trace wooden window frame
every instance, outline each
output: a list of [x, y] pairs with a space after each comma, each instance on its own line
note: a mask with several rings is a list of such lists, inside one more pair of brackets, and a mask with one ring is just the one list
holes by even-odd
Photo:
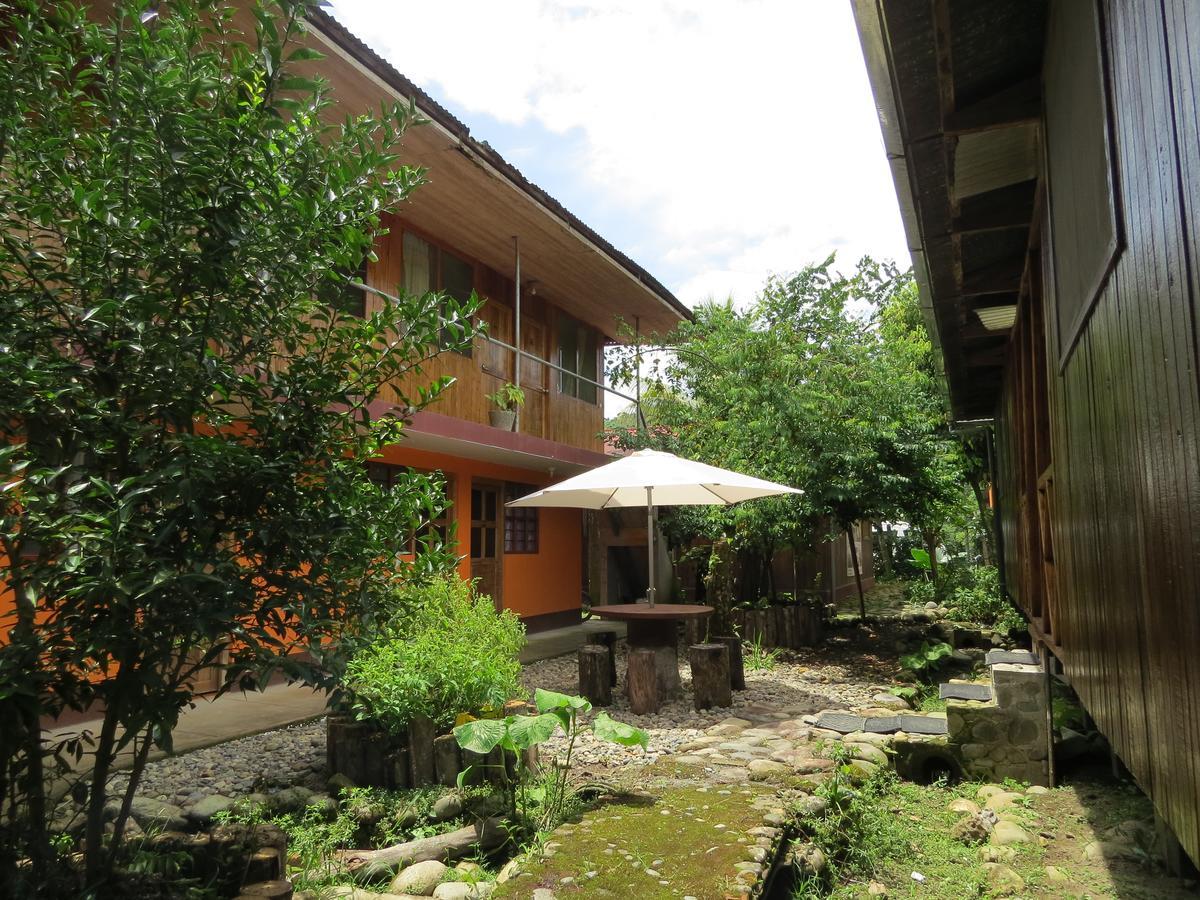
[[[504, 531], [503, 542], [505, 554], [517, 554], [526, 555], [540, 553], [540, 526], [539, 509], [535, 507], [512, 507], [504, 506]], [[505, 484], [505, 498], [509, 501], [538, 490], [535, 486], [510, 482]]]
[[[603, 336], [594, 328], [562, 310], [557, 310], [554, 332], [555, 350], [558, 365], [567, 371], [558, 371], [557, 391], [560, 396], [567, 396], [591, 406], [603, 403], [603, 388], [591, 381], [600, 382], [603, 371], [602, 355], [603, 351]], [[574, 324], [577, 336], [586, 335], [586, 340], [594, 343], [595, 359], [595, 377], [589, 377], [581, 372], [583, 359], [586, 355], [586, 347], [581, 348], [577, 342], [574, 360], [568, 360], [564, 352], [562, 341], [562, 331], [564, 322]], [[585, 386], [596, 394], [590, 398], [578, 396], [585, 381], [580, 379], [588, 379]]]
[[[1112, 94], [1112, 76], [1107, 41], [1108, 31], [1100, 0], [1090, 0], [1094, 13], [1096, 54], [1099, 66], [1099, 86], [1103, 116], [1104, 153], [1107, 191], [1112, 220], [1112, 234], [1082, 300], [1071, 321], [1063, 323], [1060, 318], [1062, 292], [1057, 282], [1057, 265], [1051, 276], [1055, 278], [1054, 326], [1059, 374], [1064, 371], [1126, 244], [1123, 204], [1121, 200], [1120, 181], [1115, 149], [1116, 141]], [[1051, 124], [1043, 113], [1042, 128], [1044, 137], [1042, 153], [1047, 193], [1048, 223], [1052, 245], [1055, 238], [1054, 189], [1050, 166]]]
[[[380, 460], [367, 461], [368, 475], [374, 483], [379, 484], [386, 490], [391, 490], [398, 474], [440, 475], [443, 480], [446, 503], [441, 515], [420, 528], [406, 539], [404, 552], [410, 555], [416, 555], [418, 541], [431, 532], [436, 531], [440, 533], [443, 543], [449, 543], [451, 529], [453, 524], [454, 490], [454, 477], [441, 470], [428, 470]], [[382, 481], [376, 477], [374, 473], [386, 473], [386, 479]]]
[[[443, 254], [448, 254], [471, 268], [471, 289], [474, 294], [479, 273], [479, 264], [472, 258], [419, 230], [404, 226], [400, 230], [400, 268], [402, 284], [405, 280], [404, 237], [409, 235], [420, 240], [435, 250], [436, 264], [432, 273], [430, 291], [439, 292], [444, 291], [444, 278], [442, 264]], [[450, 351], [467, 358], [473, 358], [473, 346], [462, 350], [457, 349]], [[447, 329], [443, 328], [439, 332], [443, 341], [448, 342], [449, 338]]]

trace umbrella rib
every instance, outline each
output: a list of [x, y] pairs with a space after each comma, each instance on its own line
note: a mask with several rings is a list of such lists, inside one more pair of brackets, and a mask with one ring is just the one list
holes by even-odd
[[733, 502], [723, 497], [705, 484], [701, 484], [700, 486], [717, 498], [725, 505], [732, 505]]
[[619, 489], [620, 488], [614, 488], [608, 497], [604, 502], [600, 508], [608, 508], [608, 504], [613, 498]]

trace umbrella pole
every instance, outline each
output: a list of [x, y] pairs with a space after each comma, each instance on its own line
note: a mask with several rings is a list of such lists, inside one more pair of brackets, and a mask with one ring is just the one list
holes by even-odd
[[647, 518], [648, 540], [648, 569], [649, 581], [647, 593], [649, 607], [654, 607], [656, 598], [655, 575], [655, 543], [654, 510], [652, 491], [653, 487], [647, 486]]

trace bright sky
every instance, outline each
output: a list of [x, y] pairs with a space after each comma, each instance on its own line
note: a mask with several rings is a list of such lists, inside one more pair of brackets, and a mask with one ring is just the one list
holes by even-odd
[[835, 252], [847, 269], [863, 254], [910, 263], [850, 4], [825, 0], [445, 0], [428, 4], [387, 0], [334, 0], [333, 12], [352, 31], [445, 106], [531, 179], [657, 277], [689, 306], [710, 297], [749, 301], [770, 273], [787, 273]]

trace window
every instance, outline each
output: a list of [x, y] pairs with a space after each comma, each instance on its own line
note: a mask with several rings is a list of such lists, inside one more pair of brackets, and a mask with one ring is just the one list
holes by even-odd
[[[518, 553], [533, 554], [539, 552], [539, 524], [538, 509], [534, 507], [505, 507], [504, 546], [505, 553]], [[506, 500], [510, 501], [534, 492], [536, 488], [528, 484], [509, 483], [506, 487]]]
[[434, 537], [444, 545], [450, 538], [450, 511], [453, 504], [453, 493], [452, 480], [440, 472], [430, 473], [405, 466], [380, 462], [367, 462], [368, 478], [386, 491], [390, 491], [408, 474], [436, 474], [442, 477], [445, 503], [439, 515], [417, 530], [407, 541], [407, 553], [415, 553], [418, 543]]
[[568, 371], [560, 372], [559, 392], [593, 404], [597, 402], [598, 390], [594, 382], [598, 382], [598, 343], [596, 331], [565, 314], [560, 313], [558, 319], [558, 364]]
[[1100, 13], [1095, 0], [1063, 0], [1050, 5], [1045, 71], [1046, 164], [1049, 190], [1049, 214], [1054, 252], [1055, 315], [1060, 361], [1065, 362], [1110, 273], [1122, 243], [1117, 204], [1117, 179], [1113, 164]]
[[[406, 231], [403, 235], [402, 247], [403, 265], [403, 284], [405, 292], [412, 295], [422, 295], [431, 291], [439, 291], [460, 302], [470, 300], [474, 285], [474, 268], [470, 263], [450, 252]], [[450, 327], [442, 327], [442, 340], [448, 343], [457, 338]], [[471, 352], [469, 348], [461, 352], [470, 358]], [[443, 307], [443, 316], [448, 314], [448, 307]]]
[[365, 258], [356, 271], [349, 273], [343, 270], [335, 272], [318, 290], [318, 297], [321, 302], [343, 314], [361, 318], [366, 317], [366, 292], [346, 282], [354, 281], [364, 285], [367, 281], [367, 262]]

